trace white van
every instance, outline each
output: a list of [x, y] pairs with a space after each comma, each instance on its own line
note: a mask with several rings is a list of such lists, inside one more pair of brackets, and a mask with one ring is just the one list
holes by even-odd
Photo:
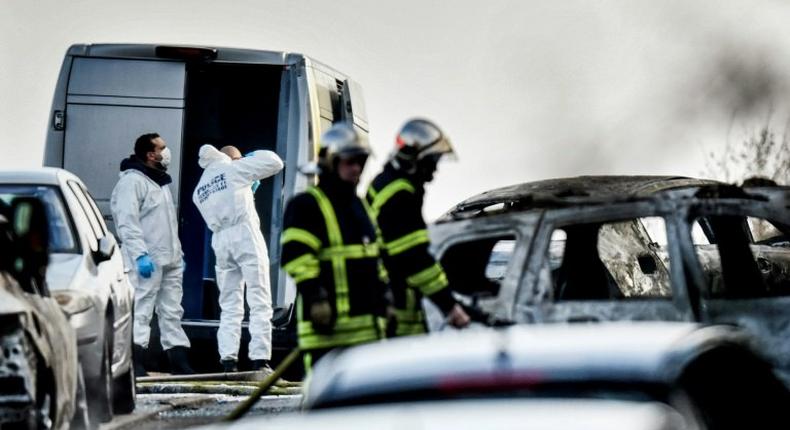
[[[284, 327], [290, 319], [295, 287], [279, 269], [280, 235], [284, 205], [289, 197], [306, 187], [308, 179], [298, 173], [297, 166], [312, 160], [317, 154], [317, 137], [335, 121], [348, 121], [353, 123], [362, 136], [367, 136], [368, 124], [359, 87], [344, 75], [302, 54], [228, 48], [123, 44], [72, 45], [67, 51], [56, 86], [47, 138], [44, 165], [65, 168], [82, 178], [99, 207], [110, 229], [115, 231], [109, 204], [111, 192], [118, 179], [120, 161], [132, 153], [135, 139], [143, 133], [157, 132], [164, 138], [174, 156], [169, 172], [173, 178], [172, 188], [179, 215], [179, 233], [185, 253], [187, 268], [184, 279], [185, 326], [191, 337], [210, 339], [218, 323], [219, 313], [214, 275], [214, 258], [210, 243], [210, 233], [191, 200], [191, 195], [202, 171], [198, 164], [198, 149], [202, 144], [235, 145], [244, 153], [257, 149], [269, 149], [277, 152], [285, 162], [285, 169], [271, 180], [264, 181], [255, 196], [263, 234], [269, 245], [276, 326]], [[275, 330], [275, 346], [282, 343], [283, 330]]]

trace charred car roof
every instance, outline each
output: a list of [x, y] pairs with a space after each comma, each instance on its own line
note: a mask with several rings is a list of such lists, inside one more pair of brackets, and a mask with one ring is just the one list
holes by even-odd
[[[470, 218], [505, 212], [515, 212], [542, 209], [608, 204], [622, 202], [647, 200], [666, 196], [666, 191], [686, 189], [690, 191], [682, 195], [701, 197], [741, 197], [767, 199], [763, 196], [751, 195], [739, 187], [708, 179], [701, 179], [678, 176], [581, 176], [577, 177], [550, 179], [513, 185], [487, 191], [462, 201], [437, 220], [437, 222], [445, 222], [463, 218]], [[789, 187], [772, 187], [788, 191]]]

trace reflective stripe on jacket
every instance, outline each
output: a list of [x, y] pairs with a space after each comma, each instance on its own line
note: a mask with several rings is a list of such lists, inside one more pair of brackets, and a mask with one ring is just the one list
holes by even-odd
[[[335, 202], [319, 187], [309, 187], [308, 191], [293, 198], [286, 210], [284, 230], [281, 239], [283, 268], [295, 281], [300, 294], [297, 300], [299, 346], [307, 349], [345, 346], [372, 341], [382, 338], [382, 321], [385, 287], [379, 262], [379, 246], [377, 242], [375, 229], [362, 201], [354, 195], [348, 202]], [[313, 300], [329, 299], [336, 316], [333, 332], [329, 335], [317, 333], [304, 312]], [[347, 208], [344, 203], [351, 203], [357, 210]], [[323, 292], [329, 297], [320, 297]]]
[[455, 304], [449, 291], [447, 276], [442, 268], [428, 251], [430, 243], [426, 226], [422, 214], [422, 188], [417, 186], [404, 175], [387, 165], [382, 173], [375, 178], [367, 192], [367, 200], [375, 217], [383, 243], [383, 260], [390, 277], [398, 320], [397, 335], [407, 335], [425, 332], [425, 321], [420, 302], [422, 296], [427, 296], [446, 313]]

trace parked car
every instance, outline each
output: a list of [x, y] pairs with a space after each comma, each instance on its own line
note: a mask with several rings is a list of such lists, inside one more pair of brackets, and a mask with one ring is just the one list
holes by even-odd
[[52, 296], [69, 316], [69, 322], [76, 332], [79, 346], [79, 358], [89, 392], [90, 410], [95, 421], [105, 422], [111, 419], [113, 413], [129, 413], [135, 407], [135, 390], [132, 360], [132, 324], [133, 290], [127, 278], [121, 254], [114, 237], [107, 228], [94, 201], [80, 179], [66, 170], [54, 168], [36, 169], [0, 172], [0, 200], [7, 202], [20, 197], [36, 197], [44, 203], [49, 224], [50, 259], [46, 274], [46, 281]]
[[310, 410], [389, 403], [501, 398], [596, 399], [663, 403], [680, 412], [689, 425], [702, 428], [787, 428], [790, 424], [790, 392], [774, 374], [770, 366], [752, 347], [749, 334], [733, 326], [701, 326], [693, 323], [663, 322], [613, 322], [615, 323], [522, 325], [499, 330], [487, 329], [440, 333], [360, 346], [326, 356], [316, 364], [305, 391], [304, 406]]
[[7, 204], [0, 200], [0, 349], [0, 428], [62, 429], [90, 427], [83, 376], [78, 363], [76, 336], [61, 308], [49, 295], [43, 275], [47, 262], [47, 223], [43, 205], [35, 199], [21, 198]]
[[379, 405], [312, 412], [307, 414], [280, 415], [274, 418], [264, 417], [249, 418], [225, 427], [235, 430], [250, 430], [264, 428], [268, 430], [310, 430], [315, 429], [336, 430], [383, 428], [392, 429], [396, 428], [434, 430], [478, 430], [482, 429], [517, 430], [693, 430], [678, 413], [665, 405], [656, 403], [642, 403], [608, 400], [569, 400], [523, 399], [515, 400], [487, 399], [450, 402], [428, 402]]
[[[752, 333], [775, 366], [790, 380], [790, 228], [790, 187], [739, 188], [711, 181], [678, 177], [596, 176], [538, 181], [486, 192], [459, 203], [430, 228], [433, 250], [440, 260], [455, 291], [499, 319], [519, 323], [578, 322], [628, 320], [692, 321], [738, 325]], [[431, 330], [441, 329], [442, 320], [436, 310], [427, 304]]]

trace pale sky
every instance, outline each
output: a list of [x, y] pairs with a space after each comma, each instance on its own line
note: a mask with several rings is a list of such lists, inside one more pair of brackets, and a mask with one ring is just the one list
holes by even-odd
[[389, 154], [397, 128], [409, 117], [422, 116], [435, 120], [454, 141], [459, 161], [443, 164], [427, 193], [426, 216], [433, 219], [458, 201], [487, 189], [543, 178], [587, 174], [677, 174], [699, 176], [704, 170], [704, 152], [722, 147], [727, 139], [739, 141], [764, 122], [768, 111], [776, 124], [784, 124], [790, 111], [790, 5], [781, 1], [504, 1], [249, 1], [64, 1], [0, 0], [0, 168], [40, 166], [53, 91], [64, 53], [72, 43], [150, 43], [222, 46], [301, 52], [352, 76], [363, 87], [376, 157], [367, 167], [367, 177], [374, 175]]

